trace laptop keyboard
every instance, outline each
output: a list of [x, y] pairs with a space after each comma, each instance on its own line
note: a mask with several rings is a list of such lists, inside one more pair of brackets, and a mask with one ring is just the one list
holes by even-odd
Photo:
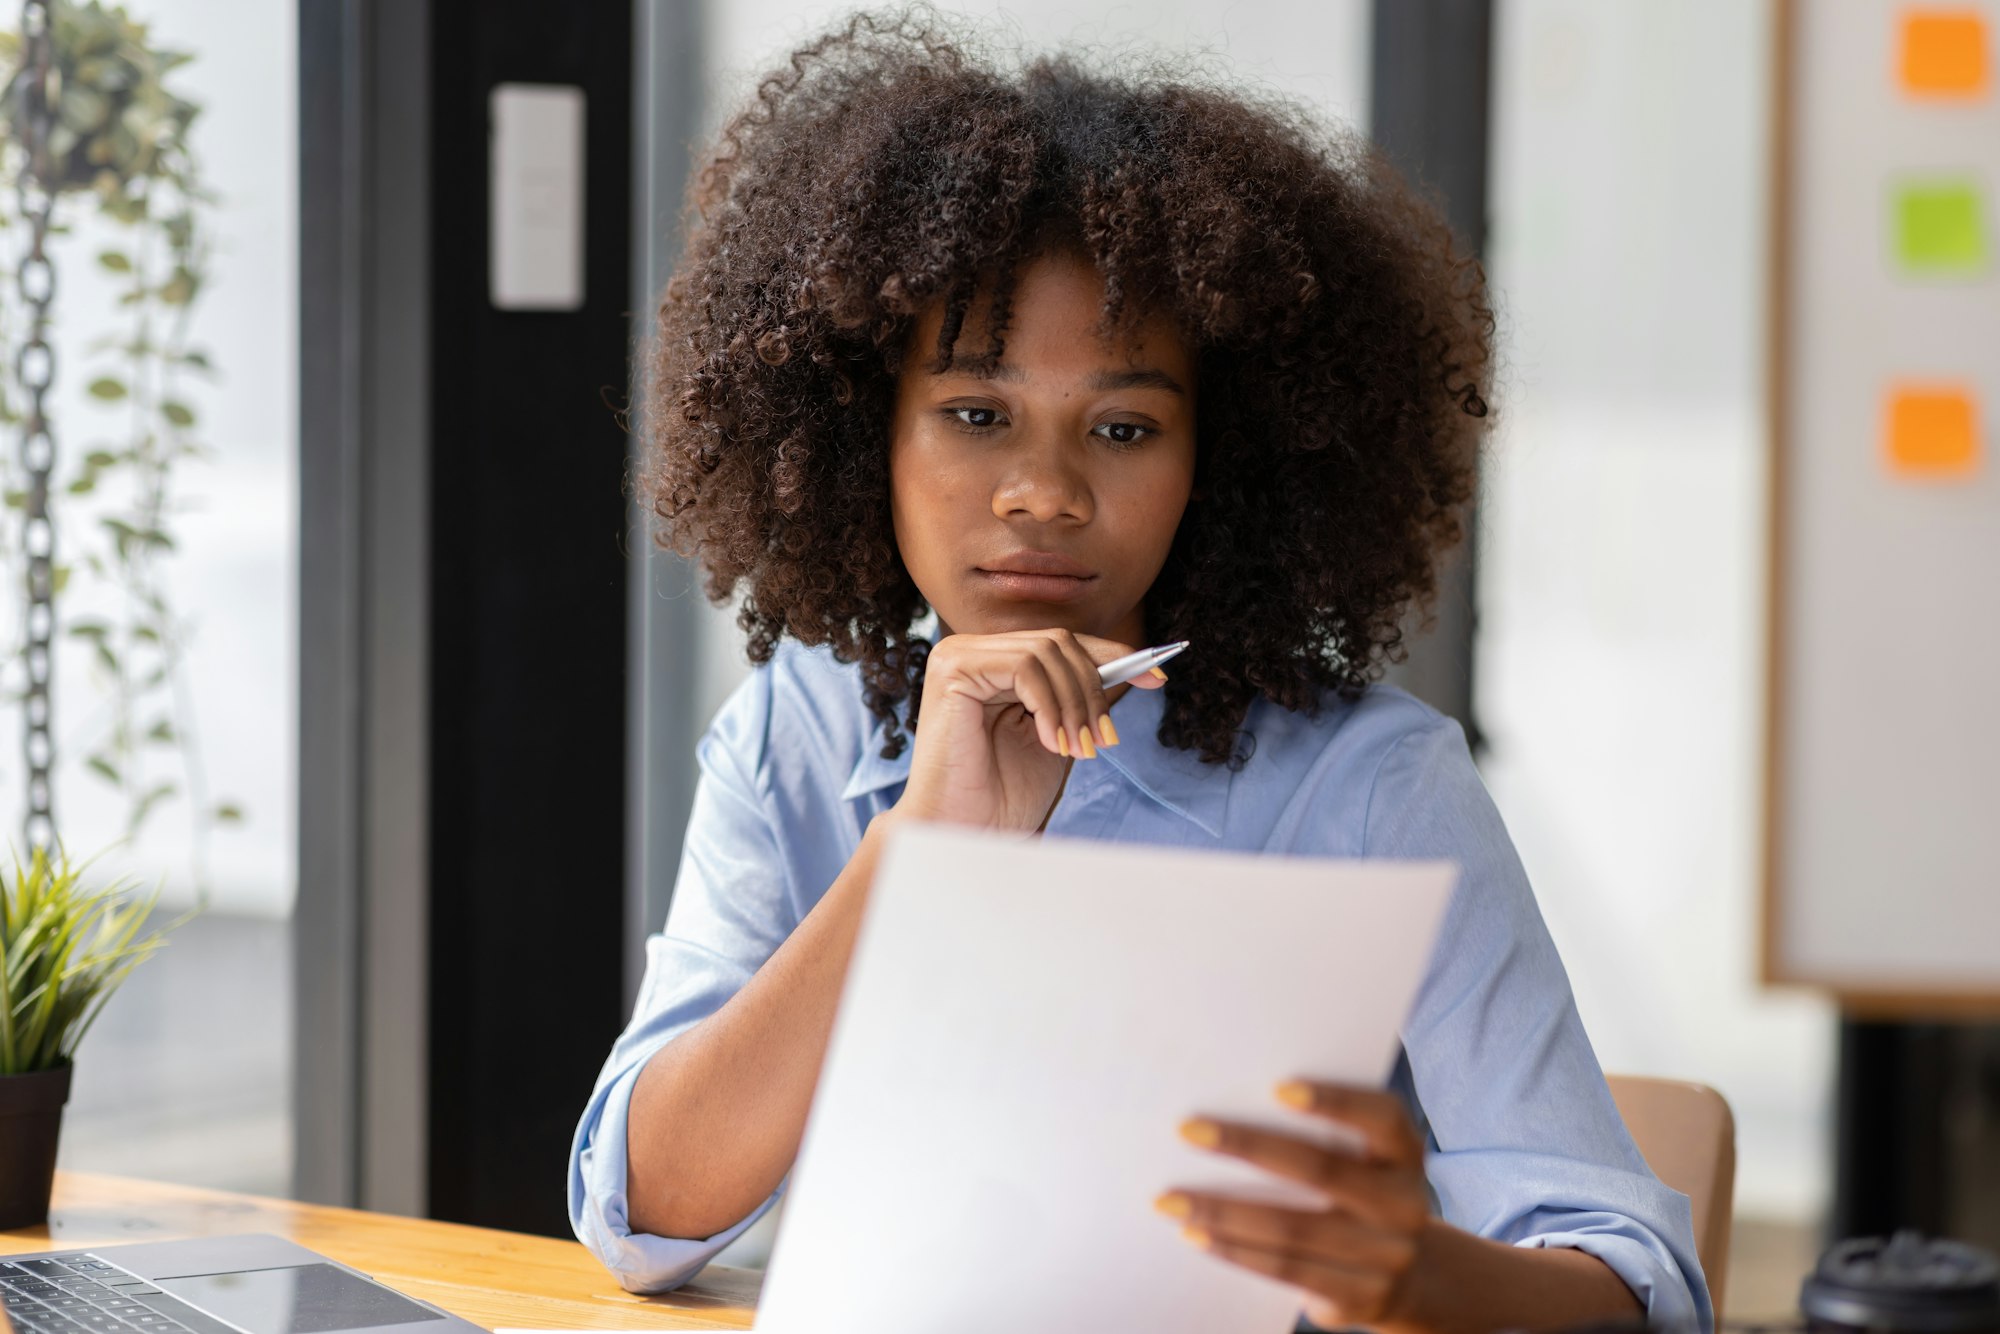
[[95, 1256], [79, 1253], [60, 1257], [9, 1261], [0, 1258], [0, 1299], [19, 1334], [197, 1334], [190, 1326], [169, 1314], [183, 1304], [150, 1283]]

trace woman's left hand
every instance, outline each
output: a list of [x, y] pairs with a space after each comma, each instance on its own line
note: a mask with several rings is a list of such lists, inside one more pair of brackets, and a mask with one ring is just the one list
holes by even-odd
[[1279, 1086], [1280, 1102], [1339, 1123], [1357, 1134], [1363, 1146], [1357, 1151], [1334, 1149], [1236, 1122], [1200, 1118], [1183, 1123], [1181, 1135], [1199, 1148], [1245, 1161], [1321, 1193], [1331, 1202], [1325, 1209], [1297, 1209], [1237, 1200], [1219, 1193], [1175, 1189], [1156, 1200], [1159, 1211], [1184, 1223], [1183, 1238], [1216, 1257], [1300, 1289], [1307, 1317], [1320, 1326], [1422, 1327], [1418, 1308], [1429, 1214], [1422, 1148], [1402, 1101], [1388, 1092], [1295, 1080]]

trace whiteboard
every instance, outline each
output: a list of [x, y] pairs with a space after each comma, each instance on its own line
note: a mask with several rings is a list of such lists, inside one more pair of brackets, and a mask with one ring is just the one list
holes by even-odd
[[[1774, 211], [1770, 653], [1765, 978], [1827, 987], [1858, 1011], [1909, 1014], [2000, 1010], [2000, 275], [2000, 99], [1993, 84], [2000, 0], [1932, 6], [1847, 0], [1778, 6]], [[1984, 39], [1982, 76], [1950, 42], [1968, 17]]]

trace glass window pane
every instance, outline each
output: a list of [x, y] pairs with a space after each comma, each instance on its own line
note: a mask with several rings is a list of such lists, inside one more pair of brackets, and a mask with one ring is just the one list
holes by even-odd
[[[158, 160], [115, 151], [89, 187], [64, 193], [51, 254], [58, 276], [54, 308], [57, 561], [68, 573], [58, 598], [54, 688], [55, 814], [58, 833], [73, 857], [100, 854], [92, 879], [124, 875], [161, 894], [156, 924], [204, 906], [117, 994], [80, 1048], [60, 1165], [280, 1194], [290, 1191], [290, 923], [295, 882], [296, 286], [295, 6], [258, 0], [148, 0], [127, 10], [73, 11], [77, 24], [126, 24], [123, 41], [192, 57], [161, 75], [165, 93], [198, 109], [179, 148], [171, 123], [145, 121], [168, 145]], [[0, 815], [18, 848], [24, 804], [20, 653], [7, 653], [9, 705], [0, 711]], [[6, 575], [0, 623], [14, 648], [23, 622], [19, 510], [9, 509], [0, 528]], [[12, 273], [25, 229], [5, 228], [0, 338], [18, 347], [25, 316]], [[69, 72], [66, 97], [121, 98], [103, 61]], [[21, 486], [17, 425], [4, 428], [8, 489]], [[125, 218], [103, 206], [112, 189], [123, 189]], [[126, 126], [153, 114], [150, 101], [122, 114]], [[9, 185], [19, 160], [8, 148]]]

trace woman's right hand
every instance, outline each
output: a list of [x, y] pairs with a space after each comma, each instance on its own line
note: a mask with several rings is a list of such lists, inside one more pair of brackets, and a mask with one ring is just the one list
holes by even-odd
[[[1040, 827], [1061, 789], [1069, 758], [1092, 758], [1099, 746], [1118, 744], [1096, 668], [1136, 650], [1134, 646], [1054, 628], [988, 635], [949, 635], [937, 642], [928, 657], [909, 780], [893, 811], [899, 817], [1031, 832]], [[1159, 689], [1165, 678], [1149, 673], [1132, 684]]]

